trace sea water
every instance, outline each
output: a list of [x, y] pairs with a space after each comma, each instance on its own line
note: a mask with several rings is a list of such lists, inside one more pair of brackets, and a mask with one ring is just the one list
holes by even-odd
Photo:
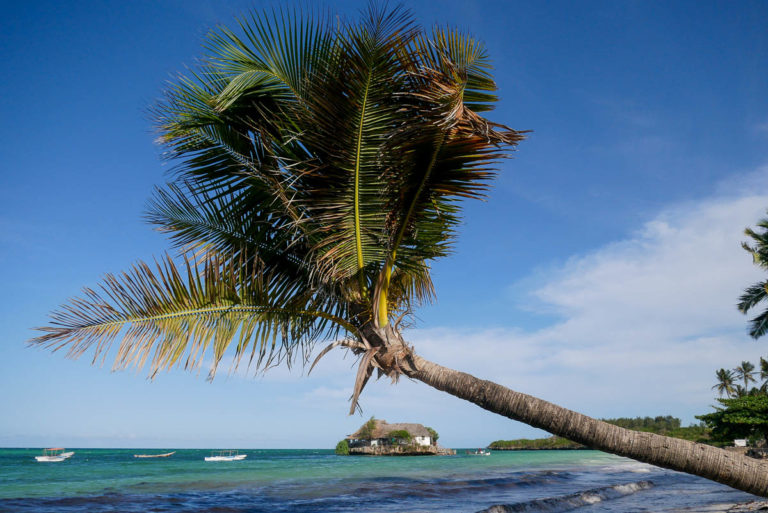
[[209, 450], [179, 450], [170, 458], [136, 459], [132, 454], [168, 452], [171, 448], [160, 450], [122, 449], [75, 449], [75, 456], [63, 462], [43, 463], [34, 461], [41, 449], [0, 449], [0, 512], [215, 512], [219, 513], [300, 512], [477, 512], [498, 504], [509, 505], [507, 511], [657, 512], [678, 510], [701, 511], [714, 504], [753, 500], [754, 496], [705, 480], [594, 451], [498, 451], [489, 456], [470, 455], [459, 449], [456, 456], [383, 457], [337, 456], [331, 450], [240, 450], [248, 455], [247, 460], [232, 462], [204, 462]]

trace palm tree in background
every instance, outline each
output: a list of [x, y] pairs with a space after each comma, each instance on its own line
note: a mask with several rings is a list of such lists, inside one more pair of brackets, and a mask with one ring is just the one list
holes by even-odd
[[716, 389], [721, 397], [724, 393], [729, 399], [734, 393], [734, 376], [732, 371], [725, 369], [721, 369], [716, 371], [716, 375], [718, 383], [711, 388]]
[[768, 361], [761, 356], [759, 361], [760, 367], [760, 379], [762, 382], [760, 388], [761, 391], [765, 393], [768, 392]]
[[749, 390], [749, 383], [752, 382], [752, 383], [756, 382], [754, 375], [755, 365], [748, 361], [742, 361], [742, 363], [734, 369], [734, 377], [739, 380], [743, 380], [744, 384], [743, 391], [744, 389], [744, 394], [747, 394]]
[[416, 307], [435, 298], [429, 263], [449, 253], [461, 218], [462, 200], [482, 197], [493, 175], [493, 163], [508, 156], [525, 134], [483, 118], [497, 100], [488, 57], [483, 45], [464, 33], [442, 28], [424, 31], [403, 8], [387, 10], [371, 5], [358, 23], [291, 11], [252, 15], [239, 22], [239, 30], [219, 29], [208, 38], [208, 57], [197, 71], [178, 79], [155, 110], [161, 141], [168, 157], [177, 163], [174, 181], [156, 192], [147, 217], [180, 248], [180, 264], [165, 256], [152, 266], [142, 262], [120, 275], [107, 275], [98, 290], [89, 289], [60, 308], [33, 343], [56, 349], [65, 347], [72, 358], [91, 351], [94, 361], [103, 360], [119, 335], [115, 367], [150, 365], [150, 376], [168, 367], [198, 368], [204, 356], [211, 361], [210, 379], [225, 359], [258, 371], [277, 364], [308, 363], [317, 341], [329, 341], [310, 367], [333, 348], [345, 348], [360, 358], [349, 411], [357, 409], [360, 394], [373, 374], [395, 379], [404, 375], [498, 413], [594, 448], [705, 477], [754, 493], [768, 495], [768, 464], [687, 441], [623, 429], [421, 358], [402, 335]]
[[[742, 243], [742, 247], [752, 255], [754, 264], [768, 271], [768, 217], [759, 221], [757, 225], [762, 231], [755, 231], [750, 228], [745, 229], [745, 234], [753, 240], [753, 246], [746, 242]], [[739, 299], [738, 307], [741, 312], [746, 314], [754, 307], [762, 303], [768, 302], [768, 280], [757, 283], [747, 288]], [[762, 312], [750, 321], [749, 335], [756, 339], [761, 337], [768, 332], [768, 307]]]

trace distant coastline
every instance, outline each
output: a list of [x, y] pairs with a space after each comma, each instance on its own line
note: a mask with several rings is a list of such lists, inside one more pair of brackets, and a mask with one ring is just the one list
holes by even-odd
[[590, 449], [590, 447], [556, 436], [539, 439], [528, 439], [498, 440], [493, 442], [488, 445], [489, 449], [497, 451], [543, 450], [581, 450]]
[[[701, 423], [682, 428], [680, 418], [668, 416], [602, 419], [602, 421], [627, 429], [654, 433], [671, 437], [684, 439], [701, 443], [712, 443], [710, 439], [710, 430]], [[489, 444], [488, 449], [502, 451], [529, 450], [583, 450], [592, 448], [555, 435], [548, 438], [530, 439], [497, 440]]]

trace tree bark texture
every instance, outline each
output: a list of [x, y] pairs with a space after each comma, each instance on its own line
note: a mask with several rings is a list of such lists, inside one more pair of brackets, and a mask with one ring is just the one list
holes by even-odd
[[484, 409], [547, 431], [551, 433], [600, 450], [654, 465], [707, 478], [756, 495], [768, 496], [768, 463], [739, 454], [710, 446], [680, 439], [626, 429], [597, 420], [532, 396], [517, 392], [492, 382], [480, 379], [466, 373], [447, 368], [411, 354], [412, 368], [405, 370], [405, 374], [430, 386], [473, 403]]

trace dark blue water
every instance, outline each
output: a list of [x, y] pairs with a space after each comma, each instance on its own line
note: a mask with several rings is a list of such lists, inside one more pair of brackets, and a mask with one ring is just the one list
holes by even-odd
[[655, 512], [681, 510], [702, 511], [713, 505], [752, 500], [753, 496], [698, 478], [645, 465], [595, 451], [538, 451], [496, 452], [487, 457], [466, 455], [415, 457], [342, 457], [325, 450], [245, 450], [247, 460], [236, 462], [204, 462], [208, 451], [180, 450], [169, 459], [133, 459], [133, 453], [166, 451], [111, 449], [77, 449], [72, 459], [57, 463], [38, 463], [34, 459], [40, 450], [0, 449], [0, 512], [211, 512], [226, 513], [289, 512], [476, 512], [497, 504], [509, 504], [513, 511]]

